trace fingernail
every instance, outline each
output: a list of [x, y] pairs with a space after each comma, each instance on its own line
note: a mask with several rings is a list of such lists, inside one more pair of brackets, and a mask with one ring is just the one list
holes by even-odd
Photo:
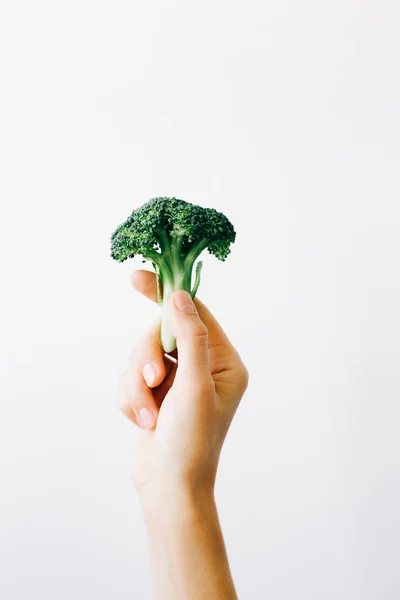
[[141, 408], [139, 412], [139, 416], [140, 424], [145, 428], [151, 428], [155, 420], [153, 412], [150, 409], [146, 408]]
[[189, 293], [185, 291], [180, 291], [175, 294], [174, 299], [176, 307], [182, 312], [191, 313], [195, 312], [195, 307], [191, 297]]
[[152, 385], [154, 381], [156, 376], [156, 372], [154, 367], [151, 363], [147, 363], [143, 365], [142, 369], [142, 373], [145, 380], [148, 386]]

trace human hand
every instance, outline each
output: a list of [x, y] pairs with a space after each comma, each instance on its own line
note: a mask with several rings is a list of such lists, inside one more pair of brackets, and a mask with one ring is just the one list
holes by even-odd
[[[166, 486], [177, 483], [190, 490], [213, 489], [221, 448], [233, 417], [248, 383], [248, 373], [238, 353], [229, 341], [219, 324], [202, 302], [196, 299], [193, 303], [188, 292], [178, 291], [170, 301], [171, 327], [177, 341], [177, 361], [165, 354], [160, 342], [160, 320], [155, 324], [131, 354], [128, 368], [121, 377], [119, 399], [119, 405], [123, 414], [140, 427], [135, 443], [133, 462], [133, 481], [139, 492], [153, 484]], [[155, 274], [141, 270], [133, 273], [132, 282], [134, 288], [152, 300], [157, 301]]]

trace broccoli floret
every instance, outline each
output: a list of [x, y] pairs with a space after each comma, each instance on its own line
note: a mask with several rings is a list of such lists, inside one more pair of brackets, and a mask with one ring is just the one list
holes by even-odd
[[[140, 254], [145, 261], [151, 261], [156, 272], [158, 300], [160, 305], [165, 306], [171, 295], [178, 290], [186, 290], [194, 298], [199, 288], [202, 262], [198, 262], [195, 271], [194, 284], [192, 282], [194, 266], [200, 254], [206, 249], [220, 260], [224, 261], [230, 252], [230, 246], [235, 240], [236, 234], [233, 226], [226, 216], [214, 209], [201, 207], [176, 198], [158, 197], [152, 199], [139, 208], [134, 210], [125, 222], [120, 225], [111, 236], [111, 257], [120, 262]], [[165, 351], [170, 352], [176, 348], [176, 342], [170, 330], [167, 311], [163, 310], [161, 330], [161, 341]]]

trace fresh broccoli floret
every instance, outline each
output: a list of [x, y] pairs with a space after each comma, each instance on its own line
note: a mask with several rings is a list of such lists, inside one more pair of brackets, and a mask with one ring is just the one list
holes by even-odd
[[[176, 290], [187, 290], [193, 299], [199, 288], [202, 262], [198, 262], [195, 271], [194, 281], [192, 284], [194, 265], [201, 252], [206, 249], [220, 260], [224, 261], [230, 252], [230, 246], [235, 240], [236, 234], [233, 226], [226, 216], [214, 209], [201, 207], [176, 198], [158, 197], [152, 199], [139, 208], [134, 210], [125, 222], [118, 227], [111, 237], [111, 257], [120, 262], [140, 254], [145, 261], [151, 261], [156, 272], [158, 300], [160, 305], [166, 305], [169, 298]], [[163, 310], [161, 330], [161, 341], [165, 351], [170, 352], [176, 348], [176, 342], [170, 330], [167, 310]]]

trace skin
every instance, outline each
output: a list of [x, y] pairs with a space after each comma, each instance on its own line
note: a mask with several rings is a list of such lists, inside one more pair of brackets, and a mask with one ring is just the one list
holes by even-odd
[[[216, 320], [204, 304], [196, 298], [193, 303], [188, 292], [180, 291], [174, 294], [169, 305], [172, 331], [177, 340], [177, 350], [171, 356], [164, 353], [160, 343], [160, 321], [157, 321], [132, 352], [127, 370], [121, 377], [119, 399], [119, 406], [123, 414], [139, 427], [133, 454], [133, 481], [140, 498], [147, 530], [152, 568], [153, 587], [155, 600], [237, 599], [232, 580], [214, 498], [214, 486], [221, 449], [231, 422], [248, 383], [248, 372], [239, 355]], [[133, 287], [152, 301], [157, 302], [155, 274], [140, 270], [132, 274]]]

